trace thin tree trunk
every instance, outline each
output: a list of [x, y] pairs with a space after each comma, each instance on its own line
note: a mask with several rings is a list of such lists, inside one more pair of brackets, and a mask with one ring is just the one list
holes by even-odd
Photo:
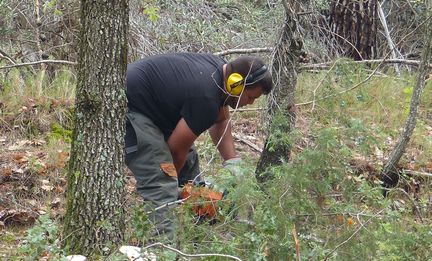
[[[38, 59], [41, 60], [43, 59], [43, 52], [40, 35], [41, 20], [40, 13], [40, 4], [39, 0], [35, 0], [35, 13], [36, 17], [35, 36], [35, 40], [38, 52]], [[36, 84], [37, 96], [41, 96], [42, 94], [43, 84], [45, 76], [46, 70], [46, 64], [42, 63], [40, 65], [40, 71], [38, 75], [38, 79]]]
[[125, 189], [125, 179], [123, 171], [124, 117], [126, 109], [126, 101], [124, 89], [124, 82], [127, 64], [128, 0], [110, 1], [82, 1], [81, 3], [81, 22], [78, 69], [78, 81], [76, 97], [75, 124], [68, 176], [67, 209], [63, 233], [65, 249], [70, 253], [81, 254], [88, 256], [94, 254], [105, 254], [122, 241], [125, 225], [124, 211]]
[[403, 131], [394, 150], [391, 153], [388, 161], [383, 168], [381, 174], [381, 178], [385, 184], [386, 187], [393, 185], [397, 182], [399, 176], [396, 167], [405, 150], [415, 128], [422, 91], [425, 85], [425, 80], [428, 73], [429, 62], [431, 58], [432, 46], [432, 19], [430, 19], [428, 23], [425, 25], [424, 44], [422, 57], [416, 82], [413, 92], [410, 104], [410, 111]]
[[286, 13], [285, 19], [280, 37], [274, 49], [272, 61], [272, 71], [275, 87], [269, 97], [268, 109], [271, 117], [269, 125], [269, 131], [262, 154], [258, 163], [256, 171], [257, 179], [262, 182], [271, 178], [271, 173], [263, 173], [268, 166], [273, 165], [278, 165], [289, 159], [291, 149], [289, 145], [277, 141], [274, 137], [274, 133], [284, 133], [289, 134], [294, 127], [295, 119], [295, 109], [294, 96], [297, 79], [297, 71], [302, 49], [302, 43], [298, 27], [298, 22], [296, 16], [296, 5], [292, 2], [289, 3], [284, 0], [283, 2]]

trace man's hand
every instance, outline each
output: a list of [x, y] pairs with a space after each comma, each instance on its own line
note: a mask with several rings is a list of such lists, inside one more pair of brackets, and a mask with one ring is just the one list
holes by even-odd
[[240, 177], [239, 178], [245, 175], [244, 165], [242, 167], [243, 161], [240, 157], [235, 157], [224, 161], [223, 161], [222, 165], [224, 169], [228, 170], [233, 175], [236, 177]]

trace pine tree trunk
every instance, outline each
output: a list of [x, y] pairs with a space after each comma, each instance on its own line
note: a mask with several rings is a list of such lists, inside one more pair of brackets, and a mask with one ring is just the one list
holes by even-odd
[[376, 45], [377, 23], [378, 18], [377, 14], [377, 0], [332, 0], [331, 5], [331, 11], [329, 23], [335, 39], [345, 52], [343, 54], [344, 56], [351, 57], [355, 60], [369, 59], [374, 58], [376, 51]]
[[289, 134], [294, 127], [295, 119], [295, 105], [294, 100], [295, 88], [297, 80], [297, 71], [302, 49], [302, 40], [298, 28], [298, 23], [295, 12], [295, 4], [291, 5], [283, 0], [286, 15], [281, 34], [273, 54], [272, 65], [272, 75], [275, 82], [275, 88], [269, 96], [269, 100], [268, 109], [270, 113], [270, 120], [268, 136], [265, 142], [265, 145], [256, 169], [257, 178], [261, 183], [271, 178], [271, 173], [263, 173], [268, 166], [273, 165], [279, 165], [283, 161], [287, 161], [290, 157], [290, 153], [291, 147], [287, 144], [281, 143], [274, 137], [273, 133], [284, 133]]
[[124, 119], [126, 108], [126, 100], [124, 88], [124, 82], [127, 64], [128, 0], [110, 1], [82, 1], [81, 3], [81, 24], [79, 48], [78, 79], [76, 94], [75, 124], [68, 175], [67, 208], [63, 234], [65, 248], [70, 253], [87, 255], [98, 254], [106, 254], [111, 246], [115, 246], [122, 240], [125, 227], [124, 215], [125, 179], [123, 171]]

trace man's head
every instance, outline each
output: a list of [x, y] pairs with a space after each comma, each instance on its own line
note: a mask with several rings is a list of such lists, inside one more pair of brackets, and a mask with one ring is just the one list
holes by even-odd
[[261, 59], [253, 56], [243, 56], [227, 64], [225, 74], [225, 88], [230, 97], [229, 97], [227, 102], [230, 107], [235, 108], [237, 104], [238, 98], [240, 98], [238, 106], [241, 107], [252, 103], [263, 94], [267, 94], [272, 90], [273, 86], [271, 75], [267, 67]]

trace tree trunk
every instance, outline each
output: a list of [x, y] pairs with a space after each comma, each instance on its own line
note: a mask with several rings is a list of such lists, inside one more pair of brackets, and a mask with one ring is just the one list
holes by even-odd
[[270, 119], [268, 136], [256, 170], [257, 179], [262, 182], [271, 178], [270, 173], [263, 173], [268, 166], [273, 165], [279, 165], [283, 161], [287, 161], [290, 156], [290, 148], [289, 144], [279, 142], [274, 134], [277, 133], [284, 133], [289, 134], [294, 127], [295, 119], [295, 108], [294, 97], [297, 75], [298, 64], [302, 50], [302, 43], [298, 27], [298, 22], [296, 16], [296, 8], [294, 4], [289, 4], [284, 0], [283, 2], [286, 13], [285, 19], [279, 40], [273, 52], [272, 65], [272, 73], [275, 88], [269, 96], [268, 108], [271, 119]]
[[[36, 23], [34, 29], [35, 27], [35, 40], [37, 48], [38, 54], [38, 60], [42, 60], [44, 59], [43, 55], [43, 51], [41, 41], [40, 32], [40, 28], [42, 24], [41, 22], [40, 11], [40, 4], [39, 0], [35, 0], [35, 5]], [[42, 88], [44, 81], [46, 70], [47, 65], [42, 63], [38, 66], [40, 66], [40, 71], [38, 75], [37, 83], [36, 84], [37, 95], [39, 98], [42, 94], [43, 88]]]
[[351, 57], [356, 60], [370, 59], [374, 57], [376, 47], [377, 19], [377, 0], [332, 0], [331, 5], [331, 11], [329, 23], [335, 39], [345, 52], [343, 54], [344, 56]]
[[68, 176], [67, 209], [63, 233], [65, 249], [71, 253], [87, 255], [108, 253], [111, 246], [115, 246], [122, 241], [125, 225], [124, 211], [125, 185], [125, 179], [123, 171], [124, 121], [126, 106], [126, 99], [124, 85], [127, 61], [128, 0], [110, 1], [83, 1], [81, 3], [81, 22], [78, 69], [78, 80], [76, 94], [75, 123]]
[[388, 161], [383, 168], [381, 175], [381, 179], [383, 182], [385, 187], [391, 187], [397, 184], [399, 176], [396, 167], [405, 150], [415, 128], [422, 91], [425, 85], [425, 80], [428, 73], [429, 62], [431, 58], [432, 48], [432, 19], [429, 19], [429, 22], [425, 25], [424, 44], [422, 57], [416, 82], [411, 99], [409, 114], [403, 131], [395, 148], [390, 155]]

